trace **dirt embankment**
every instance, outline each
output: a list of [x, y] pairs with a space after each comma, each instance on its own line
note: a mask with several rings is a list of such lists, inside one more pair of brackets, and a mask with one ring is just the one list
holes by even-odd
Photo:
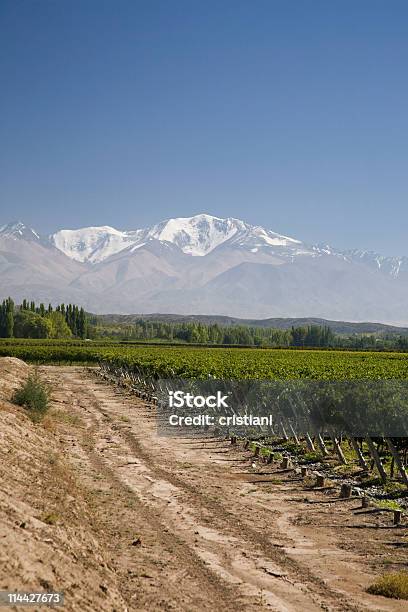
[[98, 540], [98, 534], [93, 532], [93, 517], [72, 467], [66, 459], [57, 428], [53, 426], [52, 417], [48, 417], [43, 425], [33, 424], [24, 410], [10, 403], [10, 399], [14, 391], [29, 374], [30, 368], [17, 358], [1, 358], [0, 366], [0, 590], [45, 591], [65, 591], [65, 597], [69, 604], [66, 609], [82, 611], [111, 610], [124, 610], [126, 607], [118, 592], [115, 572], [109, 568], [109, 563]]
[[[406, 528], [394, 529], [388, 515], [358, 514], [358, 500], [338, 501], [334, 492], [306, 491], [300, 478], [292, 472], [254, 462], [251, 452], [220, 439], [175, 439], [158, 436], [154, 408], [97, 378], [83, 367], [42, 367], [40, 373], [53, 389], [51, 414], [42, 425], [33, 426], [21, 410], [3, 402], [0, 414], [0, 429], [6, 442], [1, 446], [0, 535], [6, 545], [0, 548], [0, 587], [66, 591], [66, 610], [170, 610], [192, 612], [220, 610], [271, 610], [282, 612], [405, 610], [405, 603], [366, 594], [365, 589], [379, 573], [406, 568]], [[27, 374], [27, 366], [15, 360], [0, 365], [1, 380], [7, 397], [15, 381]]]

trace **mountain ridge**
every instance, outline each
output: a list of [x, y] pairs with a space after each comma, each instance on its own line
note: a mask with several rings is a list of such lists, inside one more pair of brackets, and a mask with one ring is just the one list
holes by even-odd
[[356, 250], [342, 251], [323, 244], [313, 245], [231, 217], [224, 219], [205, 214], [167, 219], [150, 227], [133, 230], [118, 230], [110, 226], [97, 226], [75, 230], [60, 230], [46, 237], [19, 221], [0, 226], [0, 294], [4, 297], [11, 295], [17, 300], [29, 296], [36, 300], [51, 302], [74, 301], [97, 313], [172, 312], [179, 314], [199, 313], [250, 319], [289, 317], [312, 317], [332, 320], [377, 321], [397, 325], [408, 325], [408, 257], [387, 257], [370, 251]]
[[[356, 260], [365, 260], [379, 269], [384, 268], [396, 277], [404, 267], [408, 269], [408, 256], [384, 256], [377, 251], [358, 249], [338, 249], [323, 243], [310, 244], [258, 226], [249, 224], [234, 217], [222, 218], [203, 213], [189, 217], [168, 218], [147, 228], [128, 230], [119, 230], [111, 226], [89, 226], [76, 229], [62, 229], [48, 235], [41, 234], [21, 221], [10, 222], [0, 227], [0, 236], [17, 237], [37, 240], [52, 245], [69, 257], [81, 262], [98, 263], [130, 247], [141, 248], [143, 242], [154, 240], [173, 243], [185, 253], [194, 256], [205, 256], [216, 248], [227, 242], [234, 244], [241, 240], [239, 246], [244, 246], [242, 240], [246, 240], [246, 247], [251, 240], [258, 240], [257, 246], [286, 247], [297, 250], [296, 254], [307, 254], [311, 255], [328, 254]], [[204, 234], [215, 222], [234, 229], [226, 232], [223, 239], [213, 241], [206, 247], [201, 244], [195, 252], [192, 248], [192, 237], [187, 230], [195, 230], [202, 222], [204, 226]], [[116, 242], [110, 243], [109, 238], [117, 238]], [[255, 252], [256, 245], [251, 251]], [[189, 238], [189, 243], [184, 242]], [[200, 235], [199, 240], [204, 239]]]
[[[290, 247], [301, 245], [301, 241], [267, 230], [260, 226], [254, 226], [232, 217], [223, 219], [204, 213], [189, 217], [169, 218], [150, 227], [133, 230], [118, 230], [109, 226], [81, 228], [77, 230], [61, 230], [50, 235], [49, 239], [58, 249], [63, 251], [66, 255], [79, 261], [88, 261], [92, 263], [98, 263], [119, 252], [131, 246], [139, 248], [149, 241], [154, 240], [171, 243], [181, 249], [184, 253], [193, 257], [205, 256], [219, 246], [227, 242], [238, 243], [241, 248], [245, 244], [250, 248], [256, 249], [263, 246]], [[100, 250], [95, 253], [94, 246]]]
[[200, 315], [202, 314], [182, 315], [167, 313], [129, 314], [111, 314], [96, 315], [99, 321], [106, 323], [113, 323], [132, 324], [140, 320], [168, 323], [190, 323], [195, 322], [207, 324], [217, 324], [225, 326], [243, 325], [247, 326], [280, 329], [286, 330], [292, 327], [303, 327], [311, 325], [326, 326], [338, 334], [381, 333], [395, 335], [408, 334], [408, 327], [401, 327], [373, 322], [360, 322], [338, 321], [311, 317], [295, 318], [286, 317], [263, 319], [244, 319], [219, 315]]

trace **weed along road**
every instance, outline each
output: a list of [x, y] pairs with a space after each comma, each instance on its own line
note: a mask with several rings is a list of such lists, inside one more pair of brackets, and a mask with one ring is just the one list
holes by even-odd
[[93, 371], [82, 367], [42, 366], [39, 373], [52, 389], [51, 418], [65, 459], [73, 468], [78, 485], [84, 490], [97, 538], [104, 550], [104, 557], [113, 571], [118, 590], [127, 610], [213, 610], [217, 609], [298, 611], [333, 610], [404, 610], [404, 602], [370, 595], [365, 590], [385, 568], [390, 559], [397, 564], [404, 565], [404, 547], [390, 547], [390, 542], [406, 537], [406, 530], [391, 531], [389, 515], [356, 512], [362, 502], [352, 498], [338, 504], [338, 492], [305, 488], [301, 477], [292, 470], [259, 462], [252, 451], [220, 438], [171, 438], [158, 435], [155, 407], [122, 389], [103, 380]]

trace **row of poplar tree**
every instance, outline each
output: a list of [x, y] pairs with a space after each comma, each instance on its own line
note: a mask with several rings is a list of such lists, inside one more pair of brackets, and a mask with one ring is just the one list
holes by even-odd
[[298, 327], [292, 327], [292, 329], [281, 329], [244, 325], [231, 325], [207, 324], [200, 322], [185, 322], [181, 323], [138, 319], [133, 324], [120, 323], [104, 324], [103, 317], [100, 318], [96, 315], [90, 315], [92, 337], [111, 337], [127, 340], [152, 340], [157, 339], [202, 344], [233, 345], [276, 347], [304, 346], [321, 347], [328, 347], [336, 345], [336, 335], [327, 327], [314, 326]]
[[24, 299], [20, 306], [16, 306], [10, 296], [0, 304], [0, 337], [6, 338], [19, 337], [65, 337], [71, 335], [78, 338], [86, 338], [88, 325], [86, 313], [83, 308], [73, 304], [60, 304], [54, 308], [50, 303], [47, 308], [42, 302], [38, 305], [33, 301]]

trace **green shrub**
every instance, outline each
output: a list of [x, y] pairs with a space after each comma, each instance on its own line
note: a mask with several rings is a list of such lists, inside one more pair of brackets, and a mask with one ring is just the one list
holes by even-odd
[[14, 318], [14, 336], [17, 338], [22, 338], [45, 339], [52, 336], [53, 326], [51, 321], [47, 318], [43, 317], [39, 314], [29, 311], [18, 311]]
[[45, 384], [41, 380], [37, 372], [29, 376], [19, 389], [16, 390], [13, 396], [12, 401], [16, 404], [25, 408], [28, 412], [31, 419], [36, 422], [40, 421], [46, 413], [49, 407], [49, 391]]
[[367, 589], [368, 593], [396, 599], [408, 599], [408, 572], [399, 572], [397, 573], [386, 574], [381, 577]]

